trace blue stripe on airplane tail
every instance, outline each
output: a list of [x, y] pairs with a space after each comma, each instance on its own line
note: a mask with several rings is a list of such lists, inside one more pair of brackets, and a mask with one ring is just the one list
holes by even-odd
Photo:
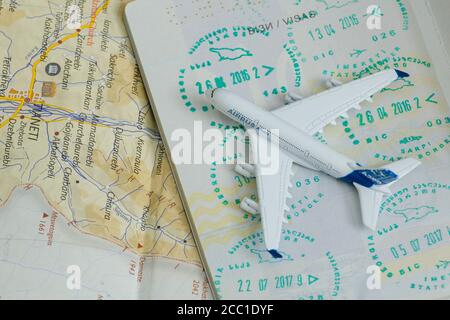
[[376, 169], [372, 170], [356, 170], [344, 177], [340, 179], [351, 184], [355, 183], [364, 187], [369, 188], [376, 186], [386, 185], [395, 181], [398, 179], [398, 175], [393, 172], [394, 171], [383, 169]]

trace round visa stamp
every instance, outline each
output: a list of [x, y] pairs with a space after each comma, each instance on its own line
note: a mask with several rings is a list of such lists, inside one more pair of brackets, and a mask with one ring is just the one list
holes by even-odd
[[[252, 100], [263, 107], [269, 109], [284, 105], [283, 95], [289, 90], [291, 84], [296, 82], [296, 72], [292, 63], [291, 52], [286, 51], [286, 47], [289, 41], [288, 37], [285, 33], [274, 31], [267, 31], [248, 26], [222, 27], [204, 35], [193, 44], [188, 53], [192, 61], [189, 65], [179, 70], [178, 81], [179, 97], [188, 112], [194, 113], [211, 112], [213, 108], [205, 95], [207, 91], [217, 88], [226, 88]], [[225, 127], [232, 125], [229, 121], [225, 123], [216, 120], [215, 125]], [[300, 65], [296, 65], [298, 75]], [[271, 36], [274, 32], [278, 32], [276, 36]], [[218, 115], [222, 121], [226, 121]]]
[[[222, 170], [229, 172], [233, 168], [225, 164], [236, 162], [248, 156], [249, 144], [245, 136], [245, 128], [224, 117], [209, 104], [205, 95], [207, 91], [216, 88], [227, 88], [254, 101], [263, 108], [270, 109], [284, 105], [284, 94], [299, 81], [300, 71], [300, 62], [295, 59], [295, 53], [289, 44], [289, 36], [283, 31], [270, 31], [259, 28], [247, 26], [235, 26], [216, 29], [200, 37], [190, 48], [188, 54], [192, 61], [189, 65], [181, 69], [178, 78], [179, 95], [187, 112], [198, 115], [200, 120], [204, 119], [203, 114], [214, 113], [214, 119], [207, 121], [210, 128], [217, 129], [224, 132], [223, 150], [232, 150], [236, 145], [239, 150], [231, 153], [225, 152], [224, 159], [219, 159], [211, 164], [209, 180], [217, 199], [225, 206], [233, 205], [238, 206], [240, 201], [229, 189], [231, 188], [239, 194], [241, 189], [245, 189], [245, 195], [255, 198], [254, 183], [253, 179], [244, 178], [237, 174], [229, 175], [221, 175]], [[254, 187], [249, 194], [246, 186]], [[280, 32], [275, 36], [271, 36], [275, 32]], [[271, 48], [269, 53], [267, 47]]]
[[[382, 206], [382, 215], [390, 216], [389, 223], [379, 227], [376, 233], [367, 237], [367, 248], [370, 259], [380, 270], [382, 274], [382, 289], [385, 294], [402, 292], [400, 294], [408, 294], [412, 297], [432, 297], [446, 295], [450, 290], [449, 264], [450, 256], [449, 252], [450, 240], [450, 225], [445, 200], [450, 190], [448, 183], [432, 182], [424, 181], [398, 189], [394, 194], [386, 199]], [[385, 219], [379, 219], [382, 224]]]
[[[314, 300], [337, 299], [341, 293], [341, 272], [339, 264], [331, 251], [324, 250], [322, 245], [316, 243], [320, 240], [311, 235], [291, 228], [284, 228], [282, 232], [281, 247], [284, 248], [279, 251], [282, 258], [275, 259], [264, 247], [264, 236], [262, 231], [252, 233], [233, 244], [228, 250], [226, 259], [230, 263], [216, 268], [212, 271], [213, 283], [219, 297], [224, 298], [231, 297], [239, 299], [285, 299]], [[246, 260], [238, 260], [244, 256]]]

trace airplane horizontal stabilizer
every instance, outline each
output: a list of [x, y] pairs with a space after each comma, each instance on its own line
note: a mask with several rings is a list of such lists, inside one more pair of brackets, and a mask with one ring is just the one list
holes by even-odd
[[[421, 162], [415, 159], [406, 159], [384, 166], [378, 169], [370, 170], [362, 170], [359, 172], [364, 172], [364, 177], [375, 181], [379, 181], [380, 184], [375, 184], [370, 187], [362, 185], [357, 181], [353, 181], [355, 186], [359, 193], [362, 215], [364, 225], [373, 230], [376, 229], [380, 208], [383, 200], [383, 196], [388, 192], [390, 195], [389, 187], [419, 166]], [[389, 173], [390, 179], [384, 180], [386, 183], [381, 183], [386, 177], [386, 173]]]

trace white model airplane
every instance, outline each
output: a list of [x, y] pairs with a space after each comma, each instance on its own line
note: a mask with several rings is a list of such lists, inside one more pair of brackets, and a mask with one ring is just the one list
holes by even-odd
[[[306, 99], [289, 95], [287, 97], [288, 105], [271, 112], [266, 111], [225, 89], [216, 89], [207, 93], [214, 107], [230, 118], [244, 125], [249, 134], [253, 152], [259, 139], [265, 139], [269, 145], [274, 138], [280, 143], [278, 174], [263, 174], [259, 164], [251, 165], [247, 164], [235, 166], [237, 172], [248, 177], [256, 177], [259, 204], [247, 198], [241, 202], [241, 208], [252, 214], [261, 214], [266, 247], [274, 258], [283, 258], [278, 252], [285, 212], [289, 210], [285, 202], [290, 196], [289, 192], [292, 163], [321, 172], [354, 185], [359, 192], [363, 222], [368, 227], [372, 229], [376, 228], [381, 203], [385, 194], [390, 194], [389, 187], [421, 164], [416, 159], [407, 159], [378, 168], [366, 168], [344, 155], [337, 152], [311, 137], [341, 116], [346, 116], [346, 112], [353, 108], [360, 109], [359, 103], [370, 99], [373, 95], [399, 78], [409, 77], [407, 73], [397, 70], [388, 70], [341, 86], [335, 81], [328, 81], [329, 90]], [[272, 129], [278, 129], [279, 136], [273, 137]]]

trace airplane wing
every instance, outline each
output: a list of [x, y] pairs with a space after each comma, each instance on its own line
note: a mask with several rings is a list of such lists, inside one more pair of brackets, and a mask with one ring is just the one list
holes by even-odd
[[274, 114], [296, 127], [312, 135], [320, 131], [326, 126], [334, 121], [340, 116], [346, 114], [346, 112], [353, 108], [360, 109], [359, 104], [366, 100], [370, 100], [373, 95], [389, 85], [398, 78], [404, 78], [410, 76], [406, 73], [398, 70], [387, 70], [365, 78], [348, 83], [303, 100], [291, 104], [273, 111]]
[[[275, 259], [283, 257], [277, 252], [281, 238], [282, 226], [285, 221], [285, 214], [289, 209], [286, 203], [287, 198], [292, 198], [289, 193], [290, 181], [292, 170], [293, 161], [279, 148], [279, 157], [273, 157], [272, 162], [263, 166], [257, 163], [255, 165], [255, 171], [259, 202], [259, 209], [261, 216], [266, 246], [268, 250]], [[268, 141], [266, 137], [258, 134], [249, 130], [248, 132], [250, 137], [253, 152], [257, 154], [257, 159], [263, 159], [262, 148], [260, 148], [259, 139], [264, 139], [264, 142], [271, 144], [271, 147], [279, 147]], [[272, 164], [275, 170], [268, 173], [263, 169]]]

